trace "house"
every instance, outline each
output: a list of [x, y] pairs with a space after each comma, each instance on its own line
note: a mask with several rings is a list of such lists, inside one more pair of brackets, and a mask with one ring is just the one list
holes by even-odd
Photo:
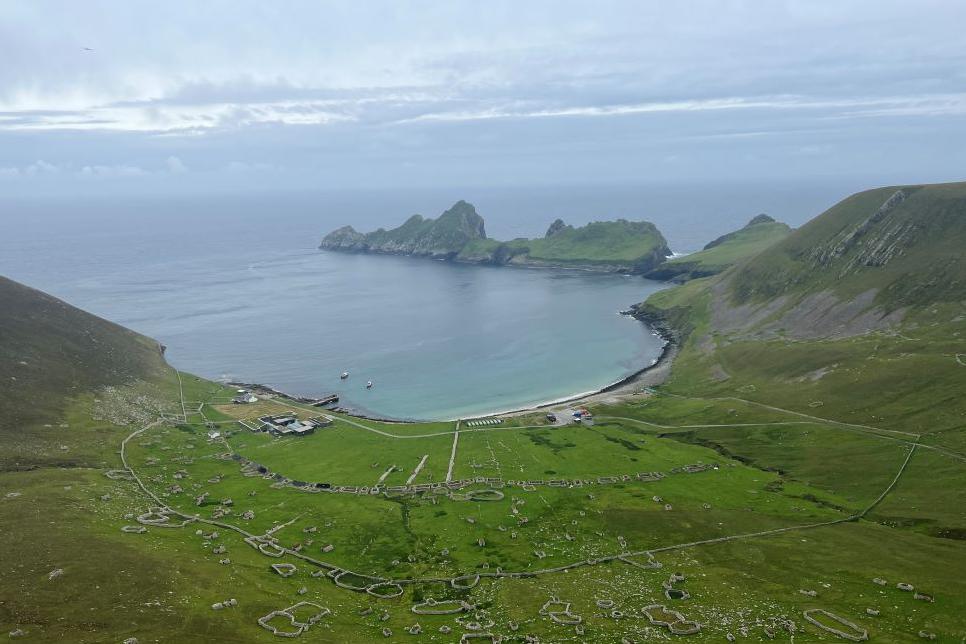
[[250, 404], [258, 401], [258, 398], [248, 391], [242, 390], [238, 390], [238, 395], [231, 400], [235, 404]]
[[301, 436], [310, 434], [314, 432], [316, 428], [330, 425], [331, 421], [321, 418], [313, 418], [300, 420], [293, 415], [282, 415], [278, 416], [265, 416], [258, 419], [262, 424], [261, 429], [277, 436], [291, 436], [289, 435]]

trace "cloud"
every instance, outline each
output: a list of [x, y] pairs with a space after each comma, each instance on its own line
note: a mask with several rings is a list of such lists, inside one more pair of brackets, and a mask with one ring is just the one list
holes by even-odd
[[24, 167], [9, 166], [5, 167], [0, 167], [0, 179], [12, 179], [29, 178], [48, 175], [53, 175], [60, 172], [60, 167], [42, 160], [38, 160]]
[[187, 172], [188, 170], [187, 166], [176, 156], [169, 156], [166, 160], [166, 166], [169, 172], [173, 174], [179, 174]]
[[276, 172], [282, 169], [277, 166], [269, 163], [253, 162], [232, 161], [225, 166], [226, 171], [233, 174], [239, 174], [263, 172]]
[[86, 165], [79, 170], [78, 175], [84, 178], [103, 179], [109, 179], [135, 177], [142, 177], [148, 174], [145, 170], [137, 166], [125, 165]]
[[[695, 0], [685, 3], [645, 3], [632, 0], [599, 0], [594, 4], [554, 0], [429, 3], [415, 11], [403, 5], [300, 2], [298, 8], [250, 0], [196, 4], [183, 0], [143, 4], [92, 0], [76, 3], [37, 0], [27, 3], [0, 3], [0, 42], [4, 42], [4, 64], [0, 66], [0, 177], [54, 176], [66, 183], [78, 177], [147, 178], [127, 185], [202, 189], [249, 185], [245, 173], [272, 173], [263, 185], [316, 187], [349, 179], [365, 185], [474, 180], [608, 181], [619, 171], [634, 179], [673, 165], [680, 179], [691, 173], [787, 174], [910, 166], [915, 158], [930, 168], [962, 168], [966, 154], [953, 144], [966, 128], [966, 53], [960, 32], [966, 18], [966, 3], [921, 0], [915, 13], [899, 0], [856, 0], [846, 3]], [[62, 169], [56, 176], [32, 165], [40, 155]], [[700, 157], [704, 164], [662, 162]]]

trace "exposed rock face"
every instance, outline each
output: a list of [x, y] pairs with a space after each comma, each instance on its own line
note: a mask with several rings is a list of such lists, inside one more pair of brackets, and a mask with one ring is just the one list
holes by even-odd
[[874, 226], [883, 220], [891, 211], [904, 202], [907, 197], [906, 193], [901, 189], [896, 191], [873, 213], [857, 225], [845, 231], [827, 244], [814, 249], [806, 255], [815, 266], [826, 266], [860, 245], [862, 249], [845, 268], [844, 273], [856, 265], [875, 266], [882, 266], [895, 256], [902, 253], [904, 246], [911, 245], [915, 240], [915, 226], [909, 222], [897, 222], [893, 225], [886, 226], [874, 236], [868, 235]]
[[888, 311], [874, 305], [877, 292], [875, 288], [850, 298], [844, 298], [828, 290], [809, 294], [795, 303], [787, 296], [780, 296], [764, 302], [733, 303], [728, 296], [728, 281], [724, 280], [712, 288], [712, 323], [716, 332], [742, 337], [768, 338], [781, 336], [793, 339], [839, 339], [890, 328], [900, 323], [906, 314], [906, 309]]
[[545, 234], [545, 238], [550, 238], [559, 233], [563, 231], [569, 229], [573, 228], [565, 223], [559, 218], [552, 223]]
[[368, 246], [366, 243], [366, 236], [358, 232], [351, 226], [347, 225], [340, 228], [327, 235], [322, 241], [321, 248], [337, 250], [360, 251], [368, 250]]

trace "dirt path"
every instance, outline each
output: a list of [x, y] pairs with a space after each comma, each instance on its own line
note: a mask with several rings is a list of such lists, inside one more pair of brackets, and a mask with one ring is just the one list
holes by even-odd
[[188, 417], [186, 409], [185, 402], [182, 379], [181, 372], [175, 369], [178, 380], [179, 388], [179, 395], [180, 403], [182, 410], [183, 414], [184, 422], [187, 422], [187, 417]]
[[423, 455], [420, 461], [417, 465], [408, 479], [405, 485], [411, 485], [415, 479], [416, 479], [423, 468], [429, 456], [428, 454]]
[[445, 480], [447, 483], [452, 481], [454, 467], [457, 453], [458, 441], [460, 432], [455, 430], [450, 460], [449, 459], [448, 469]]

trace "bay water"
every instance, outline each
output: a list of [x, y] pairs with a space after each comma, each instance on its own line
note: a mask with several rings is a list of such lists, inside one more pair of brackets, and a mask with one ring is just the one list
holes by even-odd
[[0, 200], [0, 274], [60, 297], [74, 305], [157, 339], [168, 347], [167, 358], [177, 368], [209, 378], [264, 383], [294, 394], [309, 396], [338, 393], [344, 405], [375, 415], [413, 419], [450, 419], [522, 407], [601, 388], [655, 361], [663, 341], [643, 324], [617, 313], [665, 286], [639, 277], [571, 271], [460, 265], [416, 258], [331, 253], [316, 249], [323, 233], [350, 222], [359, 230], [394, 226], [415, 212], [434, 217], [460, 197], [476, 204], [492, 237], [539, 236], [558, 215], [573, 224], [618, 217], [655, 221], [675, 251], [692, 251], [765, 209], [794, 226], [836, 200], [836, 191], [812, 192], [807, 199], [793, 191], [701, 191], [614, 188], [407, 190], [159, 196], [95, 196]]

